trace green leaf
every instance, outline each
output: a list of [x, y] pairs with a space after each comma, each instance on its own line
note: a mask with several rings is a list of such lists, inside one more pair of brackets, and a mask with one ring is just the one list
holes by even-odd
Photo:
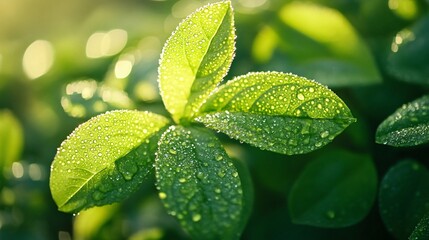
[[115, 215], [120, 209], [119, 204], [114, 204], [101, 207], [96, 207], [83, 211], [76, 216], [73, 223], [73, 235], [75, 239], [97, 239], [97, 234], [107, 222], [111, 221]]
[[110, 110], [121, 109], [130, 109], [134, 108], [134, 103], [130, 100], [128, 96], [124, 91], [107, 86], [99, 84], [94, 80], [80, 80], [67, 84], [61, 100], [61, 104], [64, 110], [69, 116], [82, 118], [85, 117], [91, 117]]
[[417, 225], [413, 231], [411, 235], [408, 239], [411, 240], [420, 240], [429, 239], [429, 213], [427, 213], [420, 221]]
[[376, 142], [379, 143], [398, 147], [413, 146], [429, 142], [429, 94], [424, 96], [404, 105], [398, 109], [378, 126], [376, 133]]
[[278, 19], [261, 29], [255, 39], [252, 50], [254, 58], [265, 65], [270, 70], [281, 70], [286, 69], [299, 75], [307, 77], [329, 86], [337, 86], [366, 85], [380, 83], [382, 79], [372, 54], [353, 26], [342, 13], [334, 9], [313, 3], [296, 1], [283, 5], [278, 14]]
[[415, 227], [429, 210], [429, 182], [429, 172], [424, 166], [417, 162], [412, 160], [404, 160], [393, 166], [386, 174], [382, 180], [379, 195], [379, 206], [382, 219], [389, 231], [399, 239], [407, 239], [412, 233]]
[[399, 32], [394, 38], [392, 42], [391, 49], [392, 51], [387, 59], [387, 69], [391, 74], [404, 81], [421, 84], [429, 85], [429, 33], [427, 30], [429, 27], [429, 15], [423, 18], [410, 28], [405, 29]]
[[349, 110], [343, 101], [329, 89], [320, 84], [295, 75], [276, 72], [258, 72], [238, 77], [217, 89], [204, 104], [196, 121], [202, 122], [209, 127], [227, 134], [231, 137], [258, 147], [264, 149], [289, 155], [307, 153], [323, 146], [330, 142], [350, 124], [355, 121]]
[[77, 212], [83, 209], [108, 204], [119, 201], [129, 196], [153, 170], [152, 166], [156, 149], [156, 144], [160, 134], [160, 129], [168, 124], [168, 120], [162, 116], [146, 112], [130, 111], [114, 111], [94, 117], [77, 128], [60, 146], [51, 167], [50, 187], [54, 199], [60, 210], [66, 212]]
[[226, 74], [232, 61], [234, 53], [235, 34], [233, 23], [233, 15], [230, 1], [226, 1], [214, 4], [210, 4], [198, 10], [181, 23], [177, 29], [165, 44], [160, 62], [159, 71], [159, 84], [162, 98], [167, 109], [172, 115], [175, 121], [178, 122], [183, 118], [188, 119], [193, 116], [208, 95], [222, 79]]
[[160, 197], [169, 213], [177, 218], [185, 230], [195, 239], [238, 239], [242, 229], [244, 197], [242, 186], [238, 173], [232, 161], [226, 153], [218, 139], [209, 131], [199, 128], [185, 128], [181, 126], [171, 126], [163, 135], [160, 141], [155, 164], [157, 183]]
[[375, 199], [377, 188], [377, 174], [373, 163], [369, 156], [342, 151], [334, 151], [317, 158], [307, 166], [295, 183], [291, 191], [289, 198], [289, 207], [292, 220], [295, 223], [321, 227], [334, 228], [350, 226], [362, 220], [369, 212]]
[[22, 151], [24, 138], [23, 133], [22, 127], [20, 123], [13, 114], [13, 113], [8, 110], [1, 110], [0, 113], [0, 177], [2, 174], [4, 168], [9, 168], [14, 161], [18, 161]]

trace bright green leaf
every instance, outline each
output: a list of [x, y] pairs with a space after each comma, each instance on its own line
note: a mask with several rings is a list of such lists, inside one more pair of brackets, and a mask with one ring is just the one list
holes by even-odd
[[405, 105], [398, 109], [380, 124], [376, 132], [376, 142], [379, 143], [398, 147], [403, 146], [413, 146], [425, 143], [429, 141], [429, 95], [426, 95]]
[[239, 175], [232, 161], [226, 153], [218, 139], [209, 131], [198, 128], [186, 128], [179, 126], [171, 126], [163, 135], [160, 142], [155, 165], [156, 170], [157, 186], [159, 190], [159, 195], [169, 213], [177, 218], [185, 230], [195, 239], [237, 239], [241, 233], [243, 213], [244, 196]]
[[285, 4], [280, 10], [278, 18], [271, 24], [264, 27], [256, 37], [253, 47], [253, 56], [271, 70], [281, 70], [286, 69], [296, 74], [310, 78], [329, 86], [367, 85], [381, 82], [381, 77], [371, 52], [347, 19], [337, 10], [313, 3], [298, 1]]
[[111, 220], [120, 209], [118, 204], [106, 205], [108, 206], [98, 207], [92, 208], [82, 212], [74, 219], [73, 228], [73, 233], [74, 239], [97, 239], [97, 234], [104, 225]]
[[388, 230], [399, 239], [407, 239], [411, 234], [414, 229], [419, 222], [429, 210], [429, 205], [427, 204], [429, 201], [429, 172], [424, 166], [415, 161], [410, 160], [406, 160], [398, 163], [387, 172], [382, 181], [379, 194], [379, 201], [380, 215]]
[[172, 115], [175, 121], [179, 123], [179, 119], [192, 117], [209, 94], [223, 78], [226, 74], [232, 61], [234, 53], [235, 34], [233, 23], [233, 15], [230, 1], [226, 1], [214, 4], [210, 4], [198, 10], [181, 23], [177, 29], [165, 44], [160, 62], [159, 71], [159, 84], [162, 98], [167, 109]]
[[409, 240], [420, 240], [429, 239], [429, 213], [427, 213], [420, 221], [415, 228], [409, 238]]
[[429, 27], [429, 16], [426, 16], [419, 21], [413, 26], [411, 28], [400, 31], [393, 39], [391, 47], [392, 52], [387, 59], [387, 70], [393, 75], [404, 81], [422, 84], [429, 85], [429, 33], [427, 30]]
[[299, 154], [306, 153], [319, 148], [330, 142], [350, 124], [355, 121], [349, 110], [343, 101], [329, 89], [322, 85], [304, 78], [289, 74], [274, 72], [264, 73], [252, 73], [238, 77], [217, 89], [202, 107], [200, 115], [196, 120], [203, 123], [209, 127], [222, 132], [234, 138], [266, 150], [287, 154]]
[[61, 104], [64, 110], [69, 116], [82, 118], [85, 117], [91, 117], [110, 110], [121, 109], [130, 109], [134, 108], [134, 104], [129, 98], [127, 94], [121, 90], [99, 84], [94, 80], [80, 80], [67, 84], [65, 91], [61, 100]]
[[0, 175], [2, 175], [3, 168], [9, 168], [14, 161], [18, 161], [22, 150], [23, 144], [23, 131], [20, 123], [10, 111], [6, 110], [1, 110], [0, 113]]
[[377, 187], [377, 176], [374, 164], [369, 156], [355, 154], [343, 151], [335, 151], [324, 155], [310, 163], [304, 170], [293, 186], [289, 198], [289, 207], [292, 220], [295, 223], [321, 227], [335, 228], [353, 225], [363, 219], [369, 212], [375, 199]]
[[129, 196], [153, 170], [154, 155], [160, 129], [168, 124], [168, 120], [162, 116], [146, 112], [130, 111], [113, 111], [95, 117], [81, 125], [63, 142], [59, 148], [51, 167], [50, 187], [54, 199], [60, 210], [66, 212], [77, 212], [83, 209], [108, 204], [119, 201]]

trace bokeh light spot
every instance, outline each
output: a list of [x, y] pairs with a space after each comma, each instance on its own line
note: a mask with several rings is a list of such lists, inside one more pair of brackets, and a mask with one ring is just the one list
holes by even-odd
[[47, 73], [52, 66], [54, 61], [54, 49], [52, 45], [49, 41], [43, 40], [36, 40], [28, 46], [24, 54], [23, 59], [23, 69], [26, 75], [31, 79], [35, 79]]
[[125, 47], [128, 40], [128, 35], [126, 31], [122, 29], [114, 29], [107, 32], [96, 32], [91, 35], [88, 39], [86, 46], [86, 56], [89, 58], [98, 58], [111, 56], [116, 54], [120, 52]]

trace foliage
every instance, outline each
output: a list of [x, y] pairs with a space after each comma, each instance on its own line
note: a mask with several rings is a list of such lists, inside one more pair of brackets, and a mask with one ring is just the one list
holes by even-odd
[[211, 4], [186, 17], [195, 10], [215, 0], [137, 1], [71, 1], [58, 3], [42, 0], [36, 2], [6, 1], [0, 4], [0, 187], [0, 239], [197, 239], [203, 236], [252, 239], [428, 239], [427, 182], [427, 162], [428, 32], [428, 0], [329, 1], [325, 0], [244, 0]]
[[78, 212], [84, 209], [113, 203], [128, 197], [145, 179], [154, 165], [159, 196], [170, 215], [175, 216], [193, 239], [238, 239], [249, 214], [244, 212], [244, 206], [249, 205], [244, 195], [241, 181], [237, 169], [214, 134], [195, 126], [192, 122], [202, 122], [208, 127], [225, 133], [237, 139], [265, 149], [288, 154], [305, 153], [321, 147], [329, 142], [355, 120], [346, 106], [333, 92], [317, 83], [297, 76], [275, 72], [253, 73], [237, 78], [218, 88], [218, 84], [226, 74], [233, 57], [235, 34], [231, 2], [220, 2], [199, 9], [183, 21], [165, 44], [159, 65], [159, 85], [164, 103], [177, 125], [173, 125], [165, 129], [169, 122], [165, 117], [147, 112], [119, 111], [110, 112], [94, 117], [77, 128], [59, 148], [51, 168], [50, 186], [54, 200], [62, 212]]

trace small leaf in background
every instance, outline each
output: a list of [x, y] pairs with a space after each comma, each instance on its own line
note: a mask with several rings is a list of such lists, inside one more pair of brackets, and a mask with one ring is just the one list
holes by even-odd
[[323, 84], [333, 87], [364, 85], [381, 83], [381, 77], [374, 59], [369, 49], [354, 28], [342, 14], [334, 9], [311, 3], [296, 2], [286, 3], [279, 12], [278, 20], [273, 23], [262, 28], [260, 33], [256, 36], [252, 51], [255, 58], [272, 70], [284, 71], [285, 69], [299, 75], [314, 79]]
[[222, 2], [208, 5], [198, 10], [182, 22], [166, 43], [164, 47], [160, 62], [159, 71], [159, 84], [162, 98], [167, 109], [172, 115], [174, 120], [177, 122], [183, 117], [188, 118], [194, 114], [208, 95], [222, 79], [226, 74], [232, 61], [234, 53], [235, 34], [234, 30], [232, 9], [229, 1]]
[[126, 93], [120, 90], [99, 84], [94, 80], [81, 80], [79, 81], [73, 82], [66, 85], [65, 91], [61, 100], [61, 104], [65, 112], [72, 117], [84, 118], [82, 117], [91, 117], [110, 110], [123, 109], [131, 109], [135, 106]]
[[289, 207], [292, 221], [297, 224], [302, 224], [320, 227], [335, 228], [350, 226], [362, 220], [369, 212], [372, 206], [376, 196], [377, 186], [377, 175], [376, 170], [371, 158], [367, 155], [359, 154], [338, 150], [323, 155], [316, 159], [307, 166], [295, 183], [289, 195]]
[[162, 116], [146, 112], [130, 111], [114, 111], [94, 117], [77, 128], [60, 146], [51, 167], [50, 187], [54, 199], [60, 210], [66, 212], [76, 212], [94, 206], [100, 206], [122, 200], [130, 195], [152, 171], [152, 167], [158, 138], [158, 131], [168, 124], [168, 120]]
[[193, 239], [238, 239], [243, 229], [243, 211], [245, 201], [239, 174], [232, 161], [215, 135], [206, 130], [198, 128], [186, 128], [179, 126], [171, 126], [163, 135], [160, 141], [155, 164], [157, 183], [160, 197], [169, 213], [177, 218], [185, 230], [190, 234]]
[[276, 72], [259, 72], [240, 76], [217, 89], [210, 97], [200, 110], [200, 115], [196, 120], [203, 123], [208, 127], [225, 133], [231, 137], [263, 149], [285, 154], [303, 154], [319, 148], [330, 142], [350, 124], [356, 121], [343, 101], [329, 89], [318, 83], [295, 75]]
[[429, 141], [429, 94], [424, 96], [404, 105], [398, 109], [378, 126], [376, 133], [376, 142], [379, 143], [398, 147], [413, 146], [425, 143]]
[[3, 169], [10, 167], [14, 161], [18, 161], [23, 147], [24, 141], [23, 131], [22, 127], [20, 123], [16, 118], [11, 111], [7, 110], [0, 110], [0, 177], [3, 173]]
[[422, 240], [429, 239], [429, 213], [425, 213], [427, 214], [422, 218], [413, 231], [410, 237], [409, 236], [409, 240]]
[[112, 218], [120, 209], [118, 204], [106, 205], [108, 206], [97, 207], [86, 210], [79, 213], [79, 215], [75, 217], [73, 225], [74, 235], [74, 239], [97, 239], [97, 234], [103, 226], [108, 222], [112, 220]]
[[429, 27], [429, 16], [426, 16], [417, 22], [410, 28], [400, 31], [393, 39], [391, 47], [391, 52], [387, 60], [387, 69], [389, 73], [401, 80], [419, 84], [429, 85], [429, 33], [427, 30]]
[[407, 239], [420, 221], [429, 210], [428, 201], [429, 203], [429, 172], [425, 167], [416, 161], [412, 160], [404, 160], [393, 166], [386, 174], [381, 182], [379, 194], [379, 202], [380, 214], [384, 223], [389, 231], [399, 239]]

